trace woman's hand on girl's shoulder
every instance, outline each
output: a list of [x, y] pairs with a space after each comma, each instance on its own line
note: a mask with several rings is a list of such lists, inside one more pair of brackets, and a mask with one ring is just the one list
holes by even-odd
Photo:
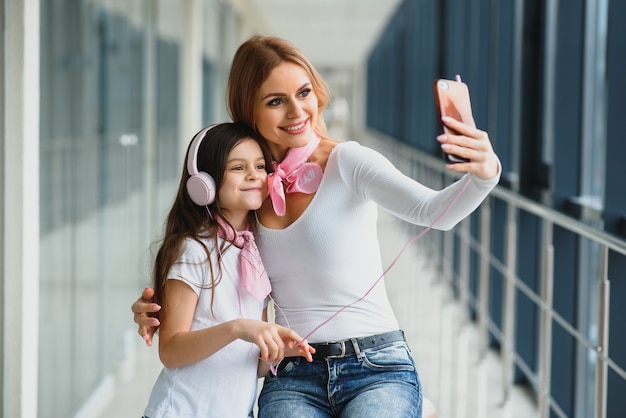
[[161, 306], [153, 302], [154, 294], [154, 290], [147, 286], [143, 291], [141, 297], [139, 298], [132, 304], [131, 309], [134, 315], [134, 322], [138, 324], [138, 333], [145, 341], [148, 346], [152, 346], [153, 338], [160, 324], [159, 318], [150, 315], [160, 311]]

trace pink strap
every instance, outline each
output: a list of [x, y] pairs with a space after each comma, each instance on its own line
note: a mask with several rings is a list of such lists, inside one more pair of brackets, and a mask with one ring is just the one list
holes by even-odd
[[268, 185], [268, 189], [275, 213], [280, 216], [284, 216], [286, 208], [285, 193], [291, 193], [298, 192], [308, 194], [316, 193], [324, 173], [318, 163], [306, 162], [320, 142], [320, 137], [314, 133], [312, 140], [306, 146], [297, 148], [291, 148], [281, 163], [273, 162], [274, 172], [268, 175], [267, 179]]

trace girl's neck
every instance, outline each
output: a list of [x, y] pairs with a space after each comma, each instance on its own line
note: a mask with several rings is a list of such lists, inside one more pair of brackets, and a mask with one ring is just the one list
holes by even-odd
[[245, 230], [248, 226], [248, 217], [249, 211], [244, 214], [234, 214], [231, 212], [223, 211], [223, 218], [237, 231], [241, 231]]

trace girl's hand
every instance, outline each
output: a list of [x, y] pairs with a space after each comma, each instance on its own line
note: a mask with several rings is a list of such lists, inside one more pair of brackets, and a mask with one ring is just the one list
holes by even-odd
[[442, 134], [437, 137], [444, 152], [468, 159], [469, 162], [449, 164], [445, 166], [452, 171], [461, 172], [469, 172], [473, 173], [478, 177], [485, 180], [490, 179], [499, 174], [500, 168], [500, 163], [492, 147], [488, 134], [483, 131], [449, 117], [442, 117], [442, 123], [458, 134]]
[[158, 318], [148, 315], [157, 312], [161, 309], [161, 306], [153, 302], [154, 294], [154, 290], [147, 286], [143, 291], [141, 297], [134, 302], [131, 309], [134, 314], [134, 322], [138, 324], [138, 333], [146, 342], [148, 346], [152, 346], [152, 339], [160, 324]]
[[241, 319], [237, 321], [242, 326], [239, 333], [241, 339], [255, 344], [260, 348], [260, 354], [261, 360], [276, 364], [286, 356], [286, 350], [291, 350], [288, 352], [301, 353], [308, 361], [312, 361], [311, 353], [315, 350], [305, 342], [299, 344], [303, 339], [294, 331], [276, 324], [267, 322], [247, 319]]
[[315, 349], [309, 345], [307, 341], [303, 339], [293, 331], [283, 327], [279, 327], [279, 333], [282, 335], [283, 341], [286, 344], [283, 356], [274, 361], [261, 359], [259, 362], [258, 370], [257, 372], [259, 377], [264, 377], [271, 371], [276, 374], [276, 369], [284, 357], [289, 357], [302, 356], [309, 362], [313, 362], [312, 354], [315, 354]]
[[290, 357], [301, 356], [305, 358], [309, 362], [313, 362], [312, 354], [316, 353], [314, 348], [310, 346], [306, 340], [302, 340], [298, 345], [298, 343], [294, 346], [285, 350], [285, 357]]

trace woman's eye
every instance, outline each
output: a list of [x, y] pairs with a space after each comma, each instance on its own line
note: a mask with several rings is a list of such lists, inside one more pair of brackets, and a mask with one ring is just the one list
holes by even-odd
[[311, 93], [311, 89], [310, 88], [306, 88], [308, 89], [305, 89], [300, 92], [300, 96], [302, 97], [306, 97]]
[[278, 98], [274, 99], [273, 99], [270, 101], [268, 103], [269, 106], [277, 106], [282, 103], [282, 99]]

